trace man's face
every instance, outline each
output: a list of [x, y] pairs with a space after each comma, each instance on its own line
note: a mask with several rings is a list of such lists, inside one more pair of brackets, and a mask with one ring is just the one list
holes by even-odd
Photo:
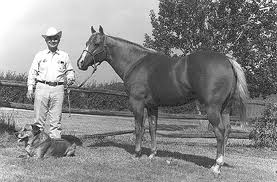
[[60, 37], [58, 36], [48, 36], [50, 37], [46, 37], [45, 40], [49, 49], [51, 50], [52, 49], [57, 49], [58, 45], [60, 41]]

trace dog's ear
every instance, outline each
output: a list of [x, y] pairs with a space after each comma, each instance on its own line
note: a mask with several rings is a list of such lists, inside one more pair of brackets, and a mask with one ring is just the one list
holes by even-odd
[[32, 124], [25, 124], [24, 127], [22, 127], [20, 131], [32, 130]]
[[41, 130], [39, 129], [41, 128], [34, 124], [30, 125], [32, 126], [32, 130], [34, 134], [34, 135], [40, 133]]

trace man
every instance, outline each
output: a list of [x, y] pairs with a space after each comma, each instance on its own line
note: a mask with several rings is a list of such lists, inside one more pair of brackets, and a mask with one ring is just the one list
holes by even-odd
[[[62, 106], [64, 98], [64, 85], [70, 85], [74, 83], [75, 77], [73, 68], [70, 62], [68, 54], [58, 49], [58, 46], [62, 35], [62, 31], [58, 32], [55, 28], [51, 27], [47, 30], [46, 35], [42, 35], [46, 42], [48, 49], [38, 52], [35, 57], [29, 71], [27, 84], [28, 86], [27, 99], [34, 99], [34, 111], [35, 115], [34, 124], [41, 128], [42, 131], [45, 126], [45, 122], [47, 117], [47, 113], [49, 114], [48, 116], [50, 124], [50, 129], [49, 134], [51, 138], [61, 138], [61, 126]], [[35, 89], [35, 95], [34, 92], [34, 87]]]

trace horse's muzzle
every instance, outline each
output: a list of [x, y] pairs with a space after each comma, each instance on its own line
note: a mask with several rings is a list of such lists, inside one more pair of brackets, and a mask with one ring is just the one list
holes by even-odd
[[87, 67], [80, 67], [78, 66], [79, 69], [85, 71], [89, 68]]
[[80, 70], [87, 70], [88, 68], [88, 66], [84, 66], [84, 62], [85, 61], [81, 60], [81, 56], [77, 61], [77, 65]]

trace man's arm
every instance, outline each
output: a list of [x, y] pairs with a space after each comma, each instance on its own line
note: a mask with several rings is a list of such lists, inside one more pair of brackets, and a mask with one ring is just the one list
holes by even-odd
[[72, 85], [75, 81], [75, 72], [73, 68], [68, 55], [66, 55], [66, 73], [67, 85]]
[[39, 64], [38, 66], [39, 60], [39, 54], [36, 54], [36, 55], [33, 61], [29, 71], [28, 76], [27, 84], [28, 88], [27, 97], [28, 99], [32, 99], [33, 97], [33, 89], [36, 82], [36, 78], [38, 74], [38, 70]]

